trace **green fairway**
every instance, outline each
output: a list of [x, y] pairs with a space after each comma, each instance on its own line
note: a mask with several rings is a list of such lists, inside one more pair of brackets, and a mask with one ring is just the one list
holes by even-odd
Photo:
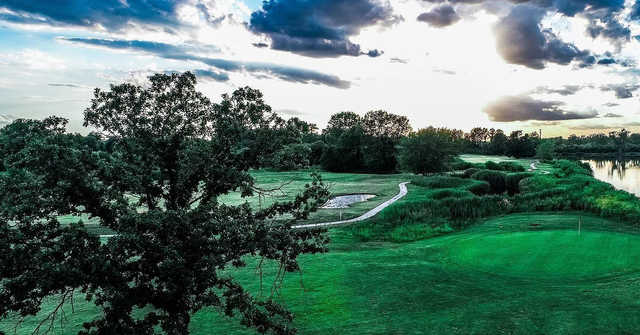
[[640, 256], [640, 236], [616, 233], [584, 231], [579, 234], [577, 230], [547, 230], [543, 231], [466, 235], [456, 239], [449, 239], [443, 247], [443, 260], [461, 267], [504, 275], [510, 275], [525, 278], [539, 278], [544, 280], [556, 278], [589, 278], [614, 275], [640, 270], [640, 265], [637, 261]]
[[[411, 243], [356, 242], [346, 228], [333, 229], [329, 254], [301, 256], [302, 273], [288, 274], [274, 297], [296, 314], [295, 324], [301, 334], [628, 334], [636, 333], [640, 326], [640, 270], [635, 261], [640, 253], [640, 237], [638, 231], [605, 219], [581, 213], [531, 213], [495, 217], [460, 232]], [[223, 318], [214, 311], [202, 311], [193, 316], [192, 334], [254, 334], [240, 327], [236, 321]], [[56, 334], [71, 334], [96, 311], [92, 306], [77, 299], [75, 307], [77, 313], [69, 314], [64, 328], [56, 328]], [[249, 266], [238, 271], [236, 277], [256, 294], [260, 292], [260, 281], [252, 259]], [[262, 297], [271, 295], [272, 280], [277, 268], [270, 265], [265, 268]], [[18, 330], [18, 334], [30, 334], [36, 321], [30, 317]], [[11, 332], [14, 324], [10, 320], [0, 323], [0, 330]], [[581, 235], [577, 234], [577, 223], [581, 221]]]

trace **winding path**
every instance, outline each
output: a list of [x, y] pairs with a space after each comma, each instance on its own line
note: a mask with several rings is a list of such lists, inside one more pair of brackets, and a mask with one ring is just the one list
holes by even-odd
[[[331, 226], [350, 223], [361, 221], [371, 218], [390, 205], [403, 197], [407, 194], [407, 189], [406, 185], [410, 182], [403, 182], [398, 185], [400, 190], [399, 193], [392, 198], [379, 205], [358, 217], [350, 219], [338, 221], [312, 224], [300, 225], [291, 226], [293, 228], [297, 229], [306, 228], [311, 228]], [[109, 238], [115, 235], [100, 235], [101, 238]]]
[[407, 189], [406, 184], [410, 182], [403, 182], [398, 185], [400, 190], [399, 193], [392, 198], [379, 205], [360, 216], [350, 219], [338, 221], [312, 224], [300, 225], [291, 226], [293, 228], [311, 228], [331, 226], [350, 223], [361, 221], [371, 218], [390, 205], [403, 197], [407, 194]]

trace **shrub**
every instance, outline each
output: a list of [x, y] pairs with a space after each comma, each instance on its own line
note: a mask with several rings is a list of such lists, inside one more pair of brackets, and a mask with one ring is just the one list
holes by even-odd
[[523, 166], [514, 162], [500, 162], [499, 165], [502, 169], [503, 171], [516, 172], [525, 172], [526, 170]]
[[506, 189], [506, 183], [505, 181], [506, 177], [505, 173], [498, 171], [486, 170], [482, 170], [475, 173], [472, 177], [473, 179], [485, 181], [489, 183], [491, 189], [491, 193], [495, 193], [498, 194], [503, 193]]
[[513, 173], [506, 175], [505, 181], [505, 185], [507, 192], [508, 190], [509, 195], [513, 195], [519, 193], [520, 191], [519, 185], [522, 180], [533, 176], [533, 174], [531, 173], [521, 172], [523, 173]]
[[466, 178], [470, 178], [473, 177], [471, 176], [482, 169], [474, 168], [469, 168], [464, 171], [463, 176]]
[[469, 191], [476, 195], [480, 196], [483, 195], [490, 193], [491, 189], [490, 185], [488, 182], [484, 181], [474, 180], [474, 183], [468, 186], [467, 189]]
[[470, 183], [469, 180], [463, 179], [465, 178], [446, 176], [430, 176], [428, 177], [416, 177], [412, 178], [411, 183], [418, 186], [430, 188], [455, 188], [467, 185]]
[[439, 200], [442, 199], [450, 197], [458, 198], [471, 196], [474, 194], [466, 190], [458, 189], [447, 188], [445, 189], [439, 189], [431, 193], [431, 198]]
[[499, 164], [492, 161], [488, 161], [486, 162], [485, 163], [485, 168], [489, 170], [491, 170], [502, 171], [503, 169]]
[[449, 165], [450, 169], [458, 171], [459, 170], [465, 170], [474, 167], [474, 164], [463, 160], [459, 158], [455, 158]]
[[305, 144], [290, 144], [285, 146], [281, 149], [272, 155], [271, 166], [281, 171], [295, 170], [296, 169], [305, 168], [309, 166], [309, 159], [311, 152], [311, 148]]
[[574, 161], [566, 160], [558, 160], [553, 162], [553, 167], [555, 168], [554, 175], [559, 178], [567, 177], [573, 175], [592, 175], [591, 167], [587, 163], [583, 163]]

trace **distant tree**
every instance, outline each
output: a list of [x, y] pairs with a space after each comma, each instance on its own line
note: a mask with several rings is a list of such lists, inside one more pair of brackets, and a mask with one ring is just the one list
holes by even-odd
[[516, 158], [527, 157], [533, 157], [535, 154], [538, 141], [538, 136], [533, 134], [525, 134], [520, 130], [516, 130], [511, 133], [506, 144], [506, 155], [512, 156]]
[[613, 131], [609, 133], [609, 136], [613, 141], [617, 150], [618, 155], [621, 156], [624, 154], [626, 145], [629, 138], [629, 132], [625, 129], [623, 128], [622, 130], [618, 131]]
[[448, 164], [455, 155], [459, 153], [459, 134], [455, 131], [449, 129], [429, 127], [411, 133], [401, 141], [399, 153], [399, 160], [400, 164], [405, 170], [420, 174], [424, 174], [442, 171], [446, 170]]
[[363, 130], [366, 136], [364, 144], [363, 155], [364, 162], [363, 163], [365, 171], [376, 173], [390, 173], [396, 171], [397, 161], [397, 157], [396, 146], [401, 138], [405, 137], [411, 130], [408, 118], [405, 116], [396, 115], [382, 110], [371, 111], [366, 113], [362, 120]]
[[491, 139], [489, 146], [489, 153], [495, 155], [505, 155], [507, 148], [508, 139], [502, 130], [498, 129], [495, 133]]
[[325, 136], [327, 144], [320, 159], [322, 167], [327, 171], [338, 172], [353, 172], [362, 171], [364, 167], [363, 158], [363, 149], [365, 138], [363, 127], [357, 126], [336, 131], [335, 129]]
[[288, 144], [284, 146], [272, 156], [272, 166], [281, 171], [287, 171], [305, 168], [308, 168], [310, 164], [311, 149], [309, 145], [304, 143], [296, 143], [294, 144]]
[[348, 111], [340, 112], [332, 115], [325, 130], [325, 133], [338, 133], [335, 135], [339, 135], [342, 132], [355, 127], [362, 127], [362, 118], [358, 114]]
[[555, 157], [555, 141], [553, 140], [542, 140], [538, 145], [536, 149], [536, 157], [541, 160], [548, 161], [552, 161]]
[[[306, 216], [327, 198], [328, 192], [318, 177], [292, 202], [281, 202], [260, 210], [254, 210], [247, 205], [231, 206], [218, 202], [218, 197], [235, 189], [248, 196], [257, 189], [248, 170], [257, 165], [262, 153], [255, 151], [256, 130], [265, 129], [271, 122], [271, 113], [260, 92], [247, 87], [240, 88], [215, 105], [195, 89], [195, 75], [186, 74], [152, 75], [148, 88], [131, 84], [112, 85], [108, 91], [96, 89], [90, 107], [85, 110], [85, 125], [93, 127], [112, 141], [109, 151], [96, 151], [73, 135], [64, 133], [65, 120], [59, 119], [18, 122], [0, 130], [0, 140], [7, 172], [0, 174], [0, 319], [14, 312], [24, 316], [37, 314], [45, 299], [59, 299], [62, 304], [77, 294], [83, 294], [103, 310], [83, 325], [88, 334], [150, 334], [162, 331], [168, 334], [188, 334], [191, 315], [205, 308], [220, 311], [228, 316], [238, 316], [242, 324], [263, 333], [292, 334], [296, 331], [289, 324], [293, 315], [269, 298], [255, 298], [234, 278], [232, 268], [245, 266], [246, 257], [259, 257], [278, 263], [284, 271], [296, 271], [298, 254], [325, 251], [326, 238], [319, 231], [293, 230], [290, 225]], [[56, 219], [59, 214], [85, 214], [98, 220], [116, 235], [103, 244], [96, 235], [89, 234], [82, 224], [63, 225]]]
[[362, 124], [365, 134], [377, 138], [388, 138], [395, 141], [407, 135], [411, 132], [411, 127], [408, 118], [404, 116], [393, 114], [383, 110], [368, 111], [362, 119]]

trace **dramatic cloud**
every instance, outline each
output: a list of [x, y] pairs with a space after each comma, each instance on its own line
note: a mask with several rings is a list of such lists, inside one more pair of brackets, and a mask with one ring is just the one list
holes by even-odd
[[0, 19], [16, 23], [60, 25], [65, 25], [89, 27], [96, 27], [101, 26], [111, 30], [119, 30], [131, 23], [137, 23], [170, 26], [175, 26], [178, 22], [176, 16], [178, 6], [187, 1], [171, 0], [150, 1], [146, 0], [103, 0], [43, 1], [3, 0], [0, 4], [0, 8], [4, 8], [11, 12], [0, 13]]
[[609, 113], [605, 114], [601, 117], [608, 118], [618, 118], [623, 117], [623, 115], [612, 113]]
[[585, 119], [598, 117], [596, 112], [580, 113], [565, 110], [561, 108], [565, 103], [557, 101], [545, 101], [537, 100], [524, 95], [518, 96], [506, 96], [490, 104], [482, 111], [487, 114], [492, 121], [501, 122], [526, 121], [536, 120], [537, 121], [551, 121], [562, 120]]
[[436, 7], [430, 11], [420, 14], [417, 18], [418, 21], [426, 22], [433, 27], [440, 28], [448, 26], [453, 24], [457, 22], [461, 19], [452, 6], [447, 4], [445, 4]]
[[293, 0], [274, 0], [264, 2], [262, 8], [251, 15], [249, 29], [256, 33], [269, 37], [272, 49], [287, 51], [311, 57], [336, 57], [344, 55], [357, 56], [362, 55], [377, 56], [379, 52], [364, 52], [359, 45], [350, 41], [349, 37], [358, 34], [362, 28], [375, 25], [389, 26], [401, 20], [400, 16], [394, 15], [390, 4], [385, 0], [309, 0], [305, 1]]
[[[261, 62], [242, 62], [223, 59], [200, 56], [189, 53], [190, 47], [184, 47], [155, 42], [141, 41], [132, 41], [78, 38], [61, 38], [61, 40], [83, 45], [96, 46], [114, 49], [121, 49], [148, 53], [160, 57], [168, 59], [188, 61], [197, 61], [224, 71], [245, 71], [252, 74], [269, 75], [289, 82], [321, 84], [337, 88], [345, 89], [349, 87], [350, 83], [335, 76], [300, 68]], [[212, 75], [213, 71], [208, 77], [212, 79], [224, 80], [226, 74], [220, 73]], [[206, 72], [201, 72], [202, 76]]]
[[619, 99], [625, 99], [633, 97], [633, 92], [639, 89], [640, 85], [636, 84], [610, 84], [606, 85], [600, 87], [601, 91], [611, 91], [615, 92], [615, 96]]
[[588, 66], [593, 64], [597, 61], [588, 51], [579, 49], [573, 44], [564, 42], [549, 30], [542, 29], [540, 22], [545, 14], [545, 10], [529, 5], [519, 5], [514, 7], [508, 15], [500, 20], [494, 28], [497, 42], [497, 52], [509, 63], [523, 65], [535, 69], [544, 69], [547, 63], [553, 63], [565, 65], [575, 61], [581, 66]]
[[576, 93], [584, 88], [591, 87], [590, 85], [564, 85], [563, 87], [559, 88], [539, 87], [530, 92], [533, 94], [558, 94], [563, 96], [567, 96], [576, 94]]

